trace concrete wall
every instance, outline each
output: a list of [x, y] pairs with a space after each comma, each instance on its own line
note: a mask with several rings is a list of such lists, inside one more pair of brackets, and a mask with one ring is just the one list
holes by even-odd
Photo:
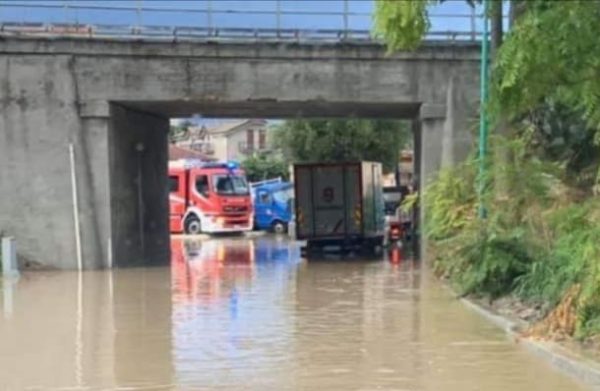
[[110, 108], [111, 115], [110, 138], [110, 158], [111, 210], [113, 257], [115, 266], [126, 266], [150, 264], [167, 264], [169, 257], [169, 232], [168, 221], [169, 217], [167, 165], [168, 159], [168, 141], [169, 119], [129, 109], [113, 104]]
[[[468, 121], [478, 103], [479, 49], [477, 45], [455, 43], [426, 45], [419, 51], [388, 56], [379, 44], [248, 43], [183, 42], [175, 43], [63, 38], [48, 39], [2, 36], [0, 47], [0, 230], [17, 237], [20, 254], [42, 264], [65, 268], [75, 268], [76, 259], [68, 148], [70, 142], [75, 148], [84, 267], [91, 268], [159, 261], [165, 258], [166, 222], [166, 131], [169, 117], [183, 117], [198, 113], [206, 117], [214, 116], [251, 118], [304, 117], [356, 117], [419, 118], [421, 132], [421, 178], [428, 178], [442, 166], [463, 158], [471, 142]], [[143, 225], [140, 231], [139, 206], [136, 177], [138, 156], [133, 145], [140, 141], [147, 147], [142, 153]], [[237, 142], [229, 142], [228, 148], [238, 148]]]
[[6, 37], [0, 44], [0, 52], [12, 56], [32, 54], [41, 57], [63, 53], [73, 56], [73, 69], [79, 82], [79, 99], [84, 109], [98, 102], [119, 101], [173, 117], [186, 116], [196, 112], [206, 116], [269, 117], [304, 115], [325, 116], [350, 115], [367, 116], [372, 115], [402, 118], [417, 115], [420, 104], [446, 104], [449, 81], [454, 79], [457, 111], [462, 102], [469, 106], [478, 103], [478, 89], [479, 49], [477, 44], [462, 44], [458, 43], [425, 45], [420, 51], [388, 56], [380, 45], [371, 44], [217, 43], [177, 43], [66, 39], [19, 39]]
[[73, 268], [76, 264], [74, 216], [68, 145], [74, 144], [84, 267], [92, 268], [101, 267], [106, 257], [109, 230], [108, 167], [106, 158], [107, 136], [103, 120], [83, 120], [79, 114], [78, 100], [79, 88], [78, 81], [73, 72], [73, 57], [64, 55], [46, 56], [21, 55], [17, 56], [0, 55], [0, 168], [0, 232], [16, 237], [21, 263], [49, 265], [60, 268]]

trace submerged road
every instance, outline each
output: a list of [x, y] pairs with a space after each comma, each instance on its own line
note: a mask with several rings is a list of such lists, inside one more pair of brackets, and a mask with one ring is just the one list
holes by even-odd
[[297, 243], [265, 237], [254, 239], [214, 239], [202, 241], [174, 240], [172, 267], [128, 269], [111, 271], [28, 273], [15, 282], [3, 282], [0, 321], [0, 389], [139, 390], [294, 390], [537, 391], [585, 390], [507, 339], [503, 333], [453, 299], [449, 292], [412, 262], [323, 260], [307, 262], [301, 259]]

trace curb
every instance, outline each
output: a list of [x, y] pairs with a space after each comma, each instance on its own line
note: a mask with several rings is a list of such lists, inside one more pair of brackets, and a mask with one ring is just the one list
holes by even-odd
[[472, 301], [462, 297], [460, 301], [467, 307], [480, 315], [502, 330], [517, 343], [525, 347], [528, 351], [545, 360], [558, 370], [584, 384], [591, 387], [592, 390], [600, 390], [600, 364], [580, 356], [555, 343], [549, 342], [539, 341], [527, 338], [521, 338], [517, 332], [522, 325], [497, 314], [482, 306]]
[[466, 306], [473, 311], [478, 313], [481, 316], [485, 318], [496, 326], [501, 329], [512, 337], [516, 337], [517, 335], [518, 325], [514, 322], [504, 317], [494, 313], [489, 310], [470, 300], [465, 298], [461, 298], [460, 301]]

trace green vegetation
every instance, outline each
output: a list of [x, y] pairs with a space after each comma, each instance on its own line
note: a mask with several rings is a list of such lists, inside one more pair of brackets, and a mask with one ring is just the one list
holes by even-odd
[[389, 172], [395, 168], [400, 149], [412, 140], [412, 134], [407, 124], [399, 121], [387, 120], [345, 119], [341, 120], [293, 120], [285, 121], [275, 132], [274, 136], [275, 144], [283, 151], [285, 156], [292, 162], [331, 161], [341, 161], [364, 160], [382, 162], [384, 171]]
[[[390, 0], [376, 0], [375, 16], [374, 21], [374, 31], [376, 35], [385, 40], [390, 51], [401, 50], [412, 50], [418, 48], [431, 26], [429, 18], [429, 10], [430, 6], [443, 3], [449, 0], [410, 0], [406, 1]], [[473, 6], [482, 0], [465, 0], [466, 3]], [[500, 23], [493, 23], [502, 25], [500, 18]], [[493, 25], [492, 30], [497, 29]], [[497, 22], [496, 18], [493, 22]]]
[[518, 145], [510, 145], [514, 158], [505, 169], [510, 185], [505, 199], [498, 199], [493, 191], [495, 184], [493, 178], [488, 178], [487, 204], [491, 206], [488, 218], [483, 220], [477, 218], [477, 201], [474, 190], [476, 171], [475, 158], [438, 174], [438, 178], [427, 187], [424, 198], [428, 213], [425, 230], [432, 243], [432, 248], [435, 255], [435, 272], [447, 280], [462, 294], [488, 297], [493, 299], [510, 294], [532, 304], [541, 304], [549, 313], [576, 289], [575, 299], [572, 303], [575, 326], [572, 330], [561, 330], [580, 338], [600, 333], [600, 208], [600, 201], [595, 197], [587, 197], [578, 189], [567, 186], [559, 177], [563, 170], [557, 163], [544, 161], [528, 153], [529, 147], [518, 139]]
[[[546, 317], [533, 331], [542, 335], [559, 334], [584, 338], [600, 334], [600, 201], [597, 196], [600, 153], [600, 48], [596, 42], [600, 32], [600, 0], [547, 1], [511, 1], [518, 11], [513, 13], [513, 26], [495, 53], [489, 111], [493, 125], [505, 124], [503, 132], [490, 140], [490, 173], [485, 179], [484, 203], [489, 206], [487, 219], [477, 217], [476, 178], [477, 155], [441, 173], [425, 190], [423, 202], [427, 205], [425, 231], [430, 240], [435, 259], [434, 266], [437, 274], [448, 280], [461, 294], [495, 298], [511, 295], [544, 309]], [[436, 2], [377, 0], [376, 29], [389, 43], [392, 50], [415, 48], [428, 30], [427, 4]]]
[[256, 154], [248, 158], [242, 162], [242, 165], [250, 182], [254, 182], [274, 178], [280, 177], [287, 180], [289, 176], [288, 164], [282, 159], [277, 157], [273, 157], [271, 154]]
[[193, 126], [193, 122], [187, 120], [175, 125], [170, 125], [168, 136], [170, 143], [174, 143], [186, 136], [189, 127]]

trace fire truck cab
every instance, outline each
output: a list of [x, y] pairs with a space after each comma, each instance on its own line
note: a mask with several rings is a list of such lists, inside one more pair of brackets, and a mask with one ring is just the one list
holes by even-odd
[[244, 173], [235, 162], [206, 162], [198, 160], [180, 160], [169, 162], [169, 173], [170, 229], [171, 233], [179, 233], [184, 232], [189, 234], [210, 233], [240, 232], [249, 231], [253, 228], [253, 209], [248, 184]]

